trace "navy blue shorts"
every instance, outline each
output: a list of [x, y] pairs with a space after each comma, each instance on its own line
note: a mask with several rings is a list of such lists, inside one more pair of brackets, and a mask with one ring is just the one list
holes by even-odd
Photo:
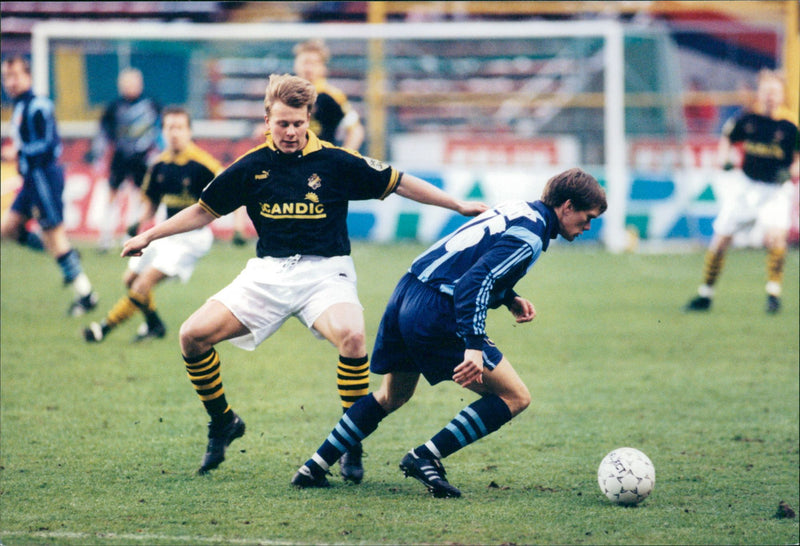
[[24, 178], [22, 188], [12, 204], [11, 209], [23, 216], [36, 219], [43, 230], [48, 230], [56, 227], [63, 222], [63, 202], [62, 197], [64, 189], [64, 175], [61, 166], [54, 164], [44, 168], [32, 168]]
[[[453, 298], [439, 292], [421, 282], [414, 275], [407, 273], [399, 282], [388, 303], [380, 324], [371, 360], [370, 368], [373, 373], [382, 374], [393, 372], [419, 372], [432, 385], [445, 380], [451, 380], [456, 366], [463, 362], [466, 347], [463, 339], [457, 335]], [[484, 339], [483, 354], [484, 364], [488, 370], [494, 368], [504, 356], [488, 337]]]

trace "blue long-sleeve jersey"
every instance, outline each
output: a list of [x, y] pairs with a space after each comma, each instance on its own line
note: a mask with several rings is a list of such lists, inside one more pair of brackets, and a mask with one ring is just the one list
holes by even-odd
[[148, 97], [141, 96], [135, 99], [118, 98], [105, 109], [100, 121], [100, 132], [92, 144], [92, 155], [97, 158], [103, 155], [109, 143], [114, 146], [115, 153], [127, 158], [146, 153], [158, 147], [161, 134], [160, 123], [161, 107], [157, 101]]
[[30, 90], [15, 98], [12, 119], [13, 140], [18, 150], [18, 168], [21, 175], [25, 176], [35, 168], [44, 168], [55, 162], [61, 154], [62, 146], [56, 125], [53, 104], [49, 99], [36, 96]]
[[409, 269], [419, 280], [437, 290], [454, 298], [458, 334], [464, 338], [468, 349], [481, 349], [483, 344], [487, 311], [503, 304], [510, 305], [516, 296], [513, 287], [527, 272], [558, 234], [559, 224], [554, 210], [541, 202], [512, 201], [493, 208], [476, 217], [448, 236], [439, 241], [414, 261]]

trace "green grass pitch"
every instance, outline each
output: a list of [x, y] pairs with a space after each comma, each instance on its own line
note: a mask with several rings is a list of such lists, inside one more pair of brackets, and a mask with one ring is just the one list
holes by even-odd
[[[329, 490], [295, 490], [288, 484], [294, 472], [319, 445], [341, 414], [335, 383], [336, 350], [292, 321], [253, 353], [219, 344], [227, 398], [247, 422], [247, 434], [232, 445], [225, 462], [208, 476], [195, 476], [206, 443], [206, 415], [185, 375], [177, 340], [179, 326], [207, 297], [233, 279], [254, 251], [218, 242], [187, 285], [176, 282], [159, 286], [155, 297], [169, 330], [164, 340], [130, 344], [140, 317], [120, 327], [101, 345], [87, 345], [80, 336], [82, 325], [100, 318], [121, 295], [124, 260], [83, 247], [84, 264], [102, 296], [99, 309], [82, 319], [64, 317], [70, 295], [53, 261], [10, 244], [2, 245], [0, 511], [0, 542], [6, 545], [58, 544], [72, 545], [422, 544], [797, 544], [798, 518], [775, 518], [779, 501], [800, 509], [798, 430], [798, 252], [788, 255], [782, 312], [775, 317], [764, 314], [764, 252], [737, 249], [728, 258], [712, 313], [687, 316], [680, 308], [693, 294], [701, 274], [703, 254], [607, 254], [592, 246], [555, 244], [517, 287], [538, 309], [532, 324], [516, 325], [504, 309], [490, 312], [488, 330], [530, 388], [534, 399], [529, 409], [499, 431], [446, 459], [449, 479], [465, 494], [461, 499], [432, 499], [417, 481], [404, 478], [396, 466], [406, 450], [428, 439], [476, 396], [450, 383], [432, 388], [423, 381], [408, 405], [386, 419], [365, 444], [365, 481], [357, 486], [344, 484], [335, 470]], [[421, 246], [357, 244], [353, 246], [370, 347], [388, 295]], [[628, 444], [651, 457], [657, 472], [655, 491], [637, 508], [611, 505], [597, 487], [596, 470], [606, 452]]]

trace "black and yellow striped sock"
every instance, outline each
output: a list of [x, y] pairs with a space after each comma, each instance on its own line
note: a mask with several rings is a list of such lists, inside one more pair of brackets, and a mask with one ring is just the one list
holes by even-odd
[[104, 320], [104, 325], [110, 329], [127, 320], [136, 313], [138, 306], [129, 293], [129, 294], [119, 299], [107, 314]]
[[767, 279], [769, 283], [774, 283], [781, 286], [783, 279], [784, 268], [786, 253], [786, 247], [781, 247], [779, 248], [769, 248], [767, 256]]
[[148, 327], [152, 328], [161, 322], [156, 311], [155, 300], [152, 290], [147, 292], [144, 296], [131, 290], [128, 295], [129, 298], [134, 305], [144, 314]]
[[341, 401], [344, 413], [357, 401], [369, 393], [369, 365], [368, 356], [353, 358], [345, 357], [340, 355], [337, 370], [337, 385]]
[[220, 373], [220, 357], [213, 347], [206, 353], [197, 357], [183, 357], [188, 376], [212, 421], [232, 419], [233, 414], [226, 400]]
[[704, 265], [703, 278], [703, 283], [712, 288], [718, 279], [725, 262], [725, 252], [716, 252], [710, 250], [706, 252]]

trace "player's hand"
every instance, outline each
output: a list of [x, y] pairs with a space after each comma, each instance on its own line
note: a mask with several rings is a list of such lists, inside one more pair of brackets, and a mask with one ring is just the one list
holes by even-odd
[[464, 361], [454, 369], [453, 381], [463, 387], [467, 387], [474, 383], [483, 384], [483, 354], [481, 350], [467, 349], [464, 355]]
[[476, 216], [484, 212], [489, 209], [488, 205], [482, 202], [472, 201], [459, 201], [457, 211], [461, 214], [465, 216]]
[[519, 296], [516, 296], [512, 304], [508, 308], [515, 317], [517, 323], [523, 323], [532, 321], [536, 316], [536, 311], [532, 303], [528, 300]]
[[143, 233], [133, 237], [124, 243], [121, 253], [121, 257], [126, 257], [141, 256], [144, 249], [148, 246], [149, 242]]

